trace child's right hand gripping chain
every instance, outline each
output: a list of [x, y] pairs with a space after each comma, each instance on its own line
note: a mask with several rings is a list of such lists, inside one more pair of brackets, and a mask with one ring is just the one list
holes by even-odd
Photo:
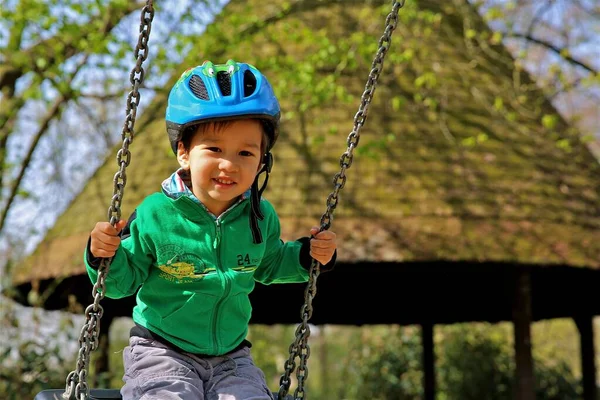
[[125, 227], [126, 221], [120, 219], [114, 227], [108, 222], [97, 222], [91, 233], [90, 252], [91, 250], [92, 255], [98, 258], [108, 258], [113, 257], [120, 244], [121, 240], [119, 236], [120, 231]]

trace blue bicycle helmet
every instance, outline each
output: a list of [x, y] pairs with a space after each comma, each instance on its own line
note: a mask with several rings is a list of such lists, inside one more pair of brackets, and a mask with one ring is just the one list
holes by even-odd
[[[188, 128], [203, 122], [247, 118], [257, 118], [263, 121], [263, 125], [269, 138], [263, 161], [263, 167], [257, 175], [251, 187], [251, 202], [250, 225], [254, 243], [262, 243], [262, 238], [257, 219], [264, 219], [259, 203], [263, 192], [266, 188], [273, 161], [270, 151], [278, 137], [279, 131], [280, 107], [272, 88], [266, 77], [252, 65], [229, 60], [224, 64], [215, 64], [206, 60], [202, 65], [190, 68], [183, 73], [170, 92], [166, 112], [166, 126], [172, 149], [177, 154], [177, 146], [187, 132], [192, 131]], [[265, 180], [260, 190], [258, 186], [259, 174], [265, 172]]]
[[267, 154], [273, 146], [277, 138], [279, 129], [280, 107], [272, 88], [266, 77], [255, 67], [246, 63], [239, 63], [233, 60], [229, 60], [224, 64], [215, 64], [206, 60], [202, 65], [190, 68], [183, 73], [170, 92], [166, 112], [166, 120], [167, 130], [172, 149], [176, 154], [177, 148], [177, 142], [181, 140], [187, 128], [202, 122], [246, 118], [258, 118], [266, 122], [269, 143], [267, 147]]

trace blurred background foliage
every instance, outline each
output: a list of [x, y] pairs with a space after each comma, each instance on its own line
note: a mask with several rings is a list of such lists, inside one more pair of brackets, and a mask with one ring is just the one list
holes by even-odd
[[[418, 400], [423, 398], [422, 349], [420, 339], [420, 327], [382, 326], [362, 327], [322, 326], [313, 327], [310, 340], [311, 356], [308, 366], [307, 392], [313, 400], [335, 399]], [[440, 326], [435, 327], [437, 400], [509, 400], [513, 398], [514, 362], [511, 324], [470, 323]], [[50, 340], [40, 340], [41, 330], [48, 328], [38, 319], [33, 332], [19, 330], [19, 317], [5, 304], [1, 307], [3, 333], [0, 345], [0, 399], [31, 399], [39, 390], [64, 387], [66, 376], [74, 368], [79, 317], [62, 316], [55, 330], [44, 332]], [[579, 355], [573, 339], [576, 328], [570, 319], [536, 322], [532, 327], [533, 349], [537, 387], [536, 400], [576, 400], [581, 398]], [[294, 337], [295, 326], [274, 326], [252, 325], [249, 339], [253, 342], [253, 356], [266, 374], [271, 390], [277, 391], [289, 347]], [[119, 388], [122, 384], [122, 355], [131, 321], [125, 317], [113, 324], [111, 331], [110, 372], [104, 375], [95, 375], [93, 368], [94, 352], [90, 374], [94, 387]], [[34, 310], [32, 314], [41, 317], [44, 311]], [[292, 394], [296, 382], [293, 375]], [[54, 313], [54, 318], [62, 314]]]

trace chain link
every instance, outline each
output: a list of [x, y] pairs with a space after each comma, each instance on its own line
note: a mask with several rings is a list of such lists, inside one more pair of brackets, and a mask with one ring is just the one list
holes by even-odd
[[[377, 81], [382, 70], [385, 56], [390, 47], [392, 35], [397, 26], [399, 9], [404, 6], [404, 1], [393, 1], [392, 9], [385, 21], [385, 30], [379, 41], [379, 47], [372, 63], [371, 70], [362, 96], [360, 105], [354, 119], [354, 127], [347, 140], [348, 148], [340, 158], [340, 172], [336, 173], [333, 180], [334, 189], [327, 199], [326, 204], [327, 208], [321, 219], [320, 231], [330, 229], [333, 213], [338, 204], [339, 192], [346, 184], [346, 171], [353, 163], [353, 151], [358, 145], [360, 138], [360, 130], [366, 120], [370, 104], [376, 89]], [[279, 400], [284, 400], [288, 393], [291, 382], [290, 377], [296, 367], [295, 360], [298, 356], [300, 360], [296, 373], [298, 385], [294, 393], [294, 399], [306, 399], [304, 385], [308, 375], [307, 361], [310, 355], [310, 348], [308, 344], [308, 339], [310, 335], [310, 329], [308, 322], [312, 315], [312, 302], [317, 292], [316, 284], [320, 273], [320, 264], [313, 258], [309, 273], [309, 279], [304, 297], [305, 303], [301, 309], [301, 323], [296, 330], [295, 340], [289, 347], [290, 356], [284, 363], [284, 373], [280, 379], [280, 388], [278, 394]]]
[[[140, 34], [134, 55], [137, 61], [129, 76], [132, 87], [126, 102], [126, 117], [122, 132], [122, 147], [117, 154], [117, 162], [119, 169], [113, 179], [113, 194], [108, 212], [108, 218], [113, 227], [121, 217], [121, 205], [127, 179], [126, 168], [131, 163], [131, 154], [128, 147], [133, 142], [135, 120], [140, 99], [139, 89], [145, 74], [142, 64], [148, 56], [148, 42], [154, 15], [153, 0], [147, 0], [140, 16]], [[110, 259], [104, 257], [98, 270], [98, 278], [92, 290], [93, 302], [85, 310], [85, 322], [80, 332], [79, 341], [80, 347], [76, 364], [76, 369], [68, 374], [66, 381], [66, 389], [62, 396], [64, 399], [75, 400], [88, 400], [90, 395], [87, 381], [90, 359], [90, 353], [98, 348], [100, 332], [100, 323], [104, 310], [100, 303], [105, 295], [105, 285], [106, 277], [109, 271]]]

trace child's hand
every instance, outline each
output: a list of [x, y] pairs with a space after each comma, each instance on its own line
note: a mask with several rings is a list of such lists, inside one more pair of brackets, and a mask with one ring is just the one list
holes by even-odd
[[125, 227], [127, 221], [119, 220], [114, 228], [109, 222], [98, 222], [95, 226], [91, 233], [91, 238], [90, 249], [93, 256], [100, 258], [108, 258], [113, 256], [120, 244], [121, 240], [118, 233]]
[[333, 231], [325, 230], [319, 232], [319, 227], [311, 227], [311, 235], [315, 236], [310, 242], [310, 255], [322, 265], [327, 264], [331, 260], [336, 249], [336, 235]]

